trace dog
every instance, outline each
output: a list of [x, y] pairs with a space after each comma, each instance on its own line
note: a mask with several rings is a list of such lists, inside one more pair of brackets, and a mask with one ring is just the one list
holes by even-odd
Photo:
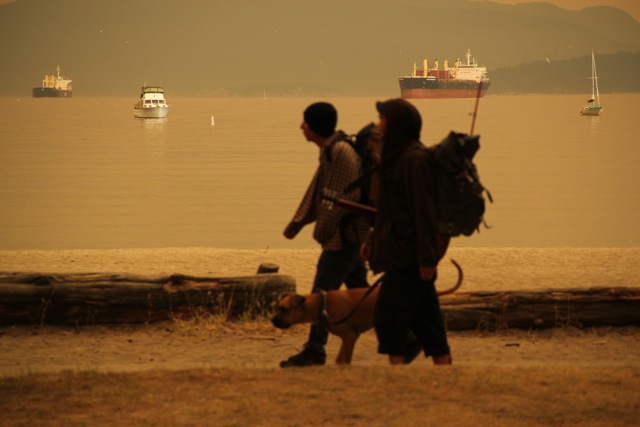
[[[288, 294], [279, 301], [274, 315], [271, 320], [274, 326], [280, 329], [286, 329], [296, 324], [310, 323], [324, 325], [328, 332], [341, 338], [342, 343], [336, 359], [336, 364], [350, 364], [351, 362], [355, 345], [360, 335], [373, 327], [374, 317], [374, 310], [379, 290], [379, 286], [314, 293], [305, 295], [295, 294]], [[438, 292], [439, 296], [450, 294], [460, 288], [463, 280], [463, 272], [457, 261], [451, 260], [458, 271], [458, 281], [452, 288]]]

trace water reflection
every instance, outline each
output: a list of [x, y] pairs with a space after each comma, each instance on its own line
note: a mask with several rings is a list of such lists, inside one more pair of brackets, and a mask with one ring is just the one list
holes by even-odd
[[588, 120], [590, 120], [590, 133], [592, 134], [596, 134], [598, 131], [598, 125], [600, 118], [600, 116], [590, 116], [589, 115]]
[[165, 118], [142, 118], [138, 120], [140, 120], [142, 124], [145, 134], [152, 136], [161, 135], [163, 131], [165, 123], [167, 119]]

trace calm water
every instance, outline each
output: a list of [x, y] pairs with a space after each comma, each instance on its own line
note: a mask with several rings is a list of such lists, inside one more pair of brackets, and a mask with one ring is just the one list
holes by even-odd
[[[304, 139], [299, 128], [303, 110], [314, 98], [234, 99], [173, 98], [168, 94], [171, 110], [167, 119], [134, 119], [132, 113], [133, 98], [16, 99], [0, 97], [0, 249], [91, 249], [173, 247], [282, 248], [315, 248], [310, 229], [291, 242], [280, 234], [294, 211], [316, 167], [318, 150]], [[475, 130], [482, 135], [477, 161], [483, 183], [491, 190], [496, 203], [489, 205], [486, 220], [494, 227], [470, 238], [456, 238], [456, 246], [497, 247], [627, 247], [640, 245], [640, 172], [637, 165], [640, 154], [640, 122], [635, 113], [640, 95], [604, 95], [602, 117], [581, 117], [578, 113], [585, 96], [488, 96], [481, 100]], [[429, 145], [441, 139], [452, 129], [469, 132], [474, 100], [419, 100], [414, 102], [424, 116], [423, 141]], [[329, 98], [339, 108], [339, 127], [351, 132], [376, 119], [373, 98]]]

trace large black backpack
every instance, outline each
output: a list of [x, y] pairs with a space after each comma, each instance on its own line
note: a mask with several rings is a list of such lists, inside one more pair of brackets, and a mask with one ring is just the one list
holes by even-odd
[[[437, 231], [441, 234], [453, 237], [461, 235], [469, 236], [479, 229], [481, 223], [488, 227], [484, 221], [485, 205], [485, 192], [489, 201], [493, 201], [491, 195], [481, 183], [473, 159], [479, 148], [479, 135], [469, 135], [452, 131], [439, 143], [427, 148], [433, 156], [435, 168], [438, 211]], [[356, 135], [348, 138], [358, 153], [377, 152], [377, 156], [368, 157], [366, 163], [368, 170], [357, 180], [352, 183], [344, 190], [345, 194], [362, 187], [362, 194], [368, 196], [361, 199], [361, 203], [375, 207], [377, 199], [377, 170], [380, 166], [381, 139], [372, 124], [366, 126]], [[371, 214], [372, 210], [367, 210], [364, 214]], [[378, 146], [366, 148], [372, 144]]]
[[469, 236], [479, 229], [480, 224], [484, 222], [485, 204], [484, 192], [492, 203], [492, 196], [481, 184], [473, 158], [480, 147], [479, 142], [479, 135], [470, 135], [452, 132], [439, 143], [428, 148], [434, 159], [436, 179], [436, 193], [438, 208], [438, 218], [437, 229], [439, 233], [453, 237], [461, 235]]

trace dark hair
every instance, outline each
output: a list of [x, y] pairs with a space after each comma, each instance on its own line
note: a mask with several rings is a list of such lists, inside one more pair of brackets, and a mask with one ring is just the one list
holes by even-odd
[[419, 141], [422, 124], [421, 115], [414, 105], [403, 99], [398, 98], [389, 100], [382, 102], [377, 102], [376, 107], [379, 113], [388, 120], [387, 122], [383, 137], [383, 149], [382, 158], [385, 159], [402, 149], [414, 141]]
[[337, 120], [337, 111], [333, 105], [325, 102], [319, 102], [310, 105], [304, 112], [304, 120], [312, 131], [318, 135], [324, 137], [330, 137], [335, 131]]

